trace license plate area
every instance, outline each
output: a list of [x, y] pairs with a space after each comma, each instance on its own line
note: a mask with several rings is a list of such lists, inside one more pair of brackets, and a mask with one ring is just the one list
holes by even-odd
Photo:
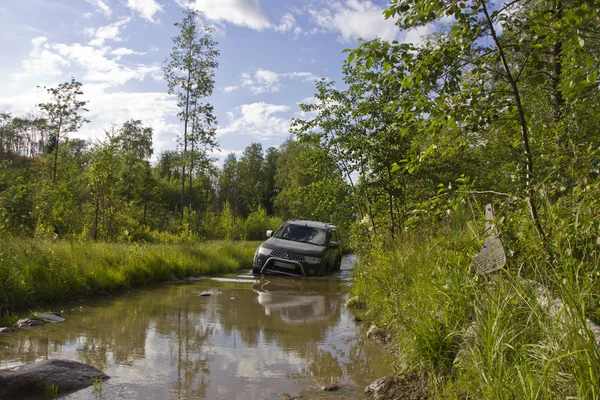
[[292, 270], [295, 269], [295, 265], [293, 264], [288, 263], [279, 261], [274, 261], [274, 266], [277, 267], [281, 268], [290, 269]]

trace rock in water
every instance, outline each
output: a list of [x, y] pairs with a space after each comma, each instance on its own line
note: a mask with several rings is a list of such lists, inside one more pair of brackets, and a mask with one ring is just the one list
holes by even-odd
[[36, 317], [41, 319], [47, 322], [55, 323], [58, 322], [63, 322], [66, 320], [56, 313], [40, 313], [42, 312], [34, 314]]
[[317, 389], [323, 391], [334, 391], [339, 389], [339, 386], [335, 384], [330, 384], [320, 383], [316, 385], [316, 387]]
[[46, 322], [42, 320], [38, 319], [30, 318], [25, 318], [27, 319], [22, 319], [18, 320], [15, 326], [18, 328], [21, 328], [38, 326], [46, 324]]
[[0, 399], [8, 399], [20, 397], [39, 396], [44, 395], [47, 388], [51, 385], [57, 386], [59, 393], [63, 393], [78, 390], [90, 386], [97, 379], [105, 380], [109, 378], [105, 373], [94, 367], [74, 361], [66, 360], [53, 359], [34, 364], [20, 367], [7, 371], [0, 372]]

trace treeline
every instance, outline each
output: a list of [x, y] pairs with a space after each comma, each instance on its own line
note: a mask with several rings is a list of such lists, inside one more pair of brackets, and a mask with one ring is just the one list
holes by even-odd
[[[249, 145], [240, 156], [230, 153], [220, 169], [213, 159], [206, 158], [188, 170], [183, 217], [181, 211], [181, 152], [170, 150], [159, 154], [154, 164], [149, 161], [152, 154], [152, 129], [138, 120], [132, 120], [107, 130], [103, 139], [90, 143], [77, 139], [65, 139], [57, 150], [54, 146], [44, 118], [16, 117], [3, 113], [0, 125], [0, 228], [7, 234], [37, 237], [58, 237], [108, 241], [162, 240], [161, 234], [199, 237], [209, 239], [262, 239], [266, 229], [276, 229], [282, 222], [281, 218], [300, 217], [329, 220], [337, 207], [334, 203], [328, 208], [317, 205], [317, 198], [310, 202], [312, 183], [321, 181], [300, 154], [308, 148], [290, 139], [279, 148], [271, 147], [265, 151], [259, 143]], [[337, 177], [335, 169], [331, 165], [330, 173]], [[318, 171], [325, 176], [329, 171]], [[58, 159], [56, 171], [53, 164]]]

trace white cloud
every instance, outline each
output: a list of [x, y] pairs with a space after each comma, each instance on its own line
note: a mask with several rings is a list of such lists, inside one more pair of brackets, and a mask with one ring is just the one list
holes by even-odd
[[[89, 101], [86, 106], [89, 110], [84, 116], [92, 122], [83, 126], [79, 131], [70, 136], [90, 141], [104, 138], [106, 129], [132, 119], [140, 119], [144, 125], [153, 128], [154, 133], [153, 144], [155, 157], [164, 150], [177, 148], [176, 137], [181, 131], [180, 124], [172, 118], [179, 111], [176, 99], [166, 93], [154, 92], [113, 92], [110, 85], [103, 83], [101, 84], [86, 84], [82, 86], [83, 95], [80, 99]], [[46, 100], [47, 95], [44, 89], [34, 87], [19, 95], [0, 97], [0, 109], [19, 115], [31, 110], [37, 104]]]
[[291, 14], [290, 13], [286, 13], [282, 18], [282, 19], [281, 23], [277, 26], [274, 27], [275, 30], [281, 32], [286, 32], [292, 29], [296, 25], [296, 21], [295, 17]]
[[112, 15], [112, 11], [110, 8], [104, 1], [100, 0], [84, 0], [88, 3], [94, 6], [95, 7], [106, 16], [109, 17]]
[[230, 122], [227, 126], [217, 129], [217, 135], [222, 136], [226, 134], [233, 133], [240, 135], [246, 135], [261, 139], [276, 137], [286, 137], [289, 133], [289, 129], [290, 119], [279, 115], [289, 111], [290, 107], [283, 105], [275, 105], [262, 102], [255, 102], [257, 103], [245, 104], [236, 108], [234, 113], [230, 114]]
[[112, 50], [111, 50], [109, 54], [116, 56], [119, 60], [121, 56], [128, 55], [144, 55], [147, 53], [143, 52], [137, 52], [131, 49], [122, 47]]
[[106, 83], [110, 85], [121, 85], [130, 80], [142, 80], [149, 76], [157, 80], [161, 73], [161, 68], [157, 65], [139, 65], [132, 67], [119, 63], [112, 59], [106, 57], [107, 48], [98, 49], [90, 46], [84, 46], [77, 43], [72, 45], [58, 44], [52, 46], [52, 49], [56, 51], [59, 55], [83, 68], [85, 72], [83, 79], [94, 82]]
[[110, 7], [103, 1], [101, 0], [84, 0], [88, 3], [94, 6], [99, 12], [103, 13], [106, 17], [110, 17], [112, 15], [112, 11]]
[[261, 31], [265, 29], [271, 28], [271, 24], [264, 12], [258, 0], [179, 0], [178, 3], [183, 6], [197, 10], [202, 12], [206, 18], [218, 22], [228, 22], [238, 26], [242, 26]]
[[162, 77], [162, 70], [159, 64], [125, 64], [118, 61], [120, 56], [132, 54], [143, 54], [127, 48], [119, 48], [112, 50], [108, 47], [98, 48], [80, 44], [50, 43], [46, 37], [39, 37], [32, 40], [32, 50], [29, 57], [22, 62], [22, 70], [10, 77], [22, 88], [12, 95], [8, 92], [0, 93], [0, 109], [19, 115], [35, 110], [36, 104], [46, 101], [47, 93], [36, 85], [52, 87], [68, 79], [68, 74], [73, 73], [82, 84], [83, 99], [89, 101], [87, 107], [90, 111], [84, 116], [93, 122], [86, 125], [73, 136], [88, 140], [104, 137], [104, 130], [109, 128], [113, 124], [120, 124], [131, 119], [141, 119], [145, 125], [154, 128], [154, 140], [155, 154], [167, 149], [174, 149], [176, 145], [176, 137], [181, 131], [179, 122], [175, 116], [179, 110], [176, 99], [165, 92], [127, 92], [119, 86], [133, 80], [143, 81], [148, 78], [157, 80]]
[[119, 125], [130, 119], [140, 119], [145, 126], [152, 127], [154, 131], [153, 143], [155, 156], [164, 150], [176, 148], [176, 136], [180, 131], [180, 125], [171, 122], [171, 118], [179, 112], [176, 99], [166, 93], [148, 92], [107, 92], [110, 86], [102, 84], [93, 84], [83, 86], [84, 98], [89, 101], [87, 108], [91, 111], [85, 115], [92, 123], [84, 128], [79, 135], [86, 139], [104, 136], [104, 130], [113, 125]]
[[336, 0], [329, 3], [329, 7], [321, 9], [309, 9], [309, 13], [314, 23], [318, 26], [321, 31], [330, 32], [337, 32], [341, 40], [346, 41], [354, 40], [360, 37], [367, 39], [371, 39], [379, 37], [385, 40], [392, 40], [398, 38], [400, 32], [399, 28], [395, 25], [393, 20], [386, 20], [382, 14], [383, 8], [376, 5], [370, 1], [350, 0]]
[[283, 86], [281, 82], [281, 78], [292, 79], [298, 79], [307, 82], [312, 82], [319, 78], [315, 75], [309, 72], [300, 72], [278, 73], [269, 70], [259, 69], [252, 76], [248, 73], [242, 73], [240, 77], [242, 86], [248, 88], [253, 94], [257, 94], [273, 92], [278, 92]]
[[238, 86], [227, 86], [222, 90], [226, 93], [229, 93], [234, 91], [238, 89]]
[[301, 29], [297, 26], [297, 22], [292, 13], [288, 12], [283, 15], [279, 24], [275, 24], [270, 21], [260, 4], [259, 0], [176, 0], [180, 6], [197, 10], [202, 12], [206, 19], [219, 23], [228, 23], [261, 31], [269, 29], [284, 33], [292, 30], [297, 36]]
[[155, 22], [154, 17], [157, 12], [163, 11], [162, 6], [155, 0], [127, 0], [126, 6], [131, 9], [137, 13], [142, 17], [152, 22]]
[[131, 18], [124, 18], [110, 25], [101, 27], [95, 30], [91, 28], [86, 29], [86, 33], [94, 38], [88, 43], [92, 46], [102, 47], [105, 41], [109, 40], [116, 41], [121, 41], [120, 34], [121, 27], [127, 26], [125, 25], [130, 22]]
[[30, 58], [22, 61], [22, 71], [11, 75], [13, 79], [19, 80], [33, 76], [38, 77], [52, 77], [60, 75], [62, 72], [61, 67], [69, 66], [69, 61], [57, 54], [52, 52], [48, 43], [48, 39], [45, 37], [37, 37], [32, 40], [33, 48], [30, 54]]
[[94, 83], [105, 83], [112, 86], [121, 85], [131, 80], [141, 81], [147, 78], [158, 80], [162, 79], [162, 70], [159, 64], [124, 64], [119, 62], [121, 55], [138, 54], [143, 54], [127, 48], [120, 48], [113, 50], [108, 47], [98, 48], [77, 43], [69, 45], [61, 43], [51, 45], [46, 37], [38, 37], [32, 40], [33, 49], [28, 58], [22, 61], [22, 70], [10, 76], [17, 81], [35, 76], [38, 82], [42, 79], [65, 75], [65, 67], [69, 67], [69, 73], [76, 73], [80, 79]]

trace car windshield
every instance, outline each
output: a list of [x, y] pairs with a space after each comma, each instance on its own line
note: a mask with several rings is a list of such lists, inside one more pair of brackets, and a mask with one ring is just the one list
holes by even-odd
[[297, 225], [285, 225], [275, 233], [274, 237], [290, 240], [309, 243], [322, 246], [325, 245], [326, 237], [326, 231], [322, 229], [313, 228], [305, 226]]

